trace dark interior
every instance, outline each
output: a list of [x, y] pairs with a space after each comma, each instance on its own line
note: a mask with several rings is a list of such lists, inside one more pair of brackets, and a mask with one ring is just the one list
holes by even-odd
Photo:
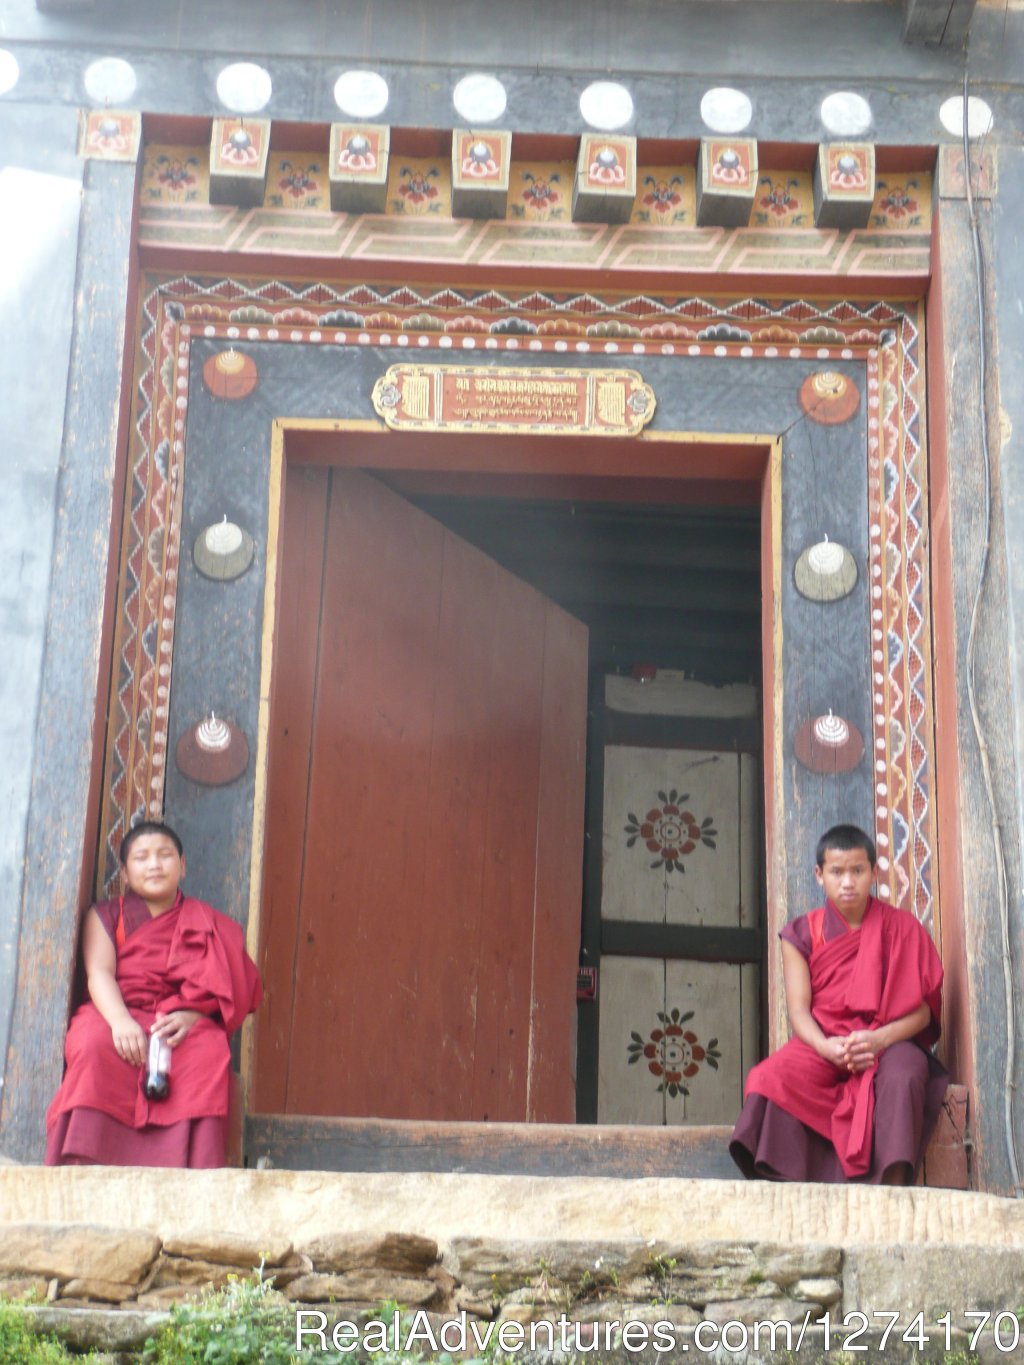
[[698, 507], [686, 505], [434, 495], [417, 494], [409, 500], [589, 626], [591, 669], [601, 672], [627, 672], [642, 661], [678, 670], [707, 683], [761, 682], [760, 514], [758, 506]]

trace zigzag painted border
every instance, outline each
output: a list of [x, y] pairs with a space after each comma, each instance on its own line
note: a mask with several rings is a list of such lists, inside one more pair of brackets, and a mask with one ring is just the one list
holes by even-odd
[[921, 519], [926, 502], [925, 458], [920, 444], [921, 386], [918, 327], [910, 314], [886, 302], [684, 298], [480, 290], [427, 289], [175, 277], [146, 279], [138, 346], [134, 420], [118, 613], [117, 670], [109, 727], [101, 889], [109, 893], [116, 881], [118, 844], [133, 819], [162, 811], [180, 531], [190, 346], [195, 335], [335, 345], [409, 344], [410, 348], [485, 348], [645, 354], [843, 358], [866, 355], [868, 377], [869, 551], [874, 744], [884, 771], [876, 775], [876, 824], [880, 853], [880, 892], [908, 905], [933, 931], [931, 762], [932, 732], [926, 550]]

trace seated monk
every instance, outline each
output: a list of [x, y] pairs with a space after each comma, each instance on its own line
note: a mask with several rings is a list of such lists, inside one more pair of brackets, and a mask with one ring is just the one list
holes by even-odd
[[913, 1181], [941, 1107], [949, 1075], [930, 1051], [940, 1031], [942, 965], [929, 934], [914, 916], [872, 896], [876, 854], [872, 839], [858, 827], [841, 824], [824, 833], [817, 847], [815, 876], [826, 895], [825, 905], [787, 924], [781, 932], [786, 1000], [793, 1038], [750, 1072], [746, 1083], [745, 1102], [730, 1143], [730, 1153], [745, 1177], [800, 1181], [905, 1184]]
[[[126, 894], [90, 908], [83, 929], [83, 957], [90, 998], [73, 1015], [65, 1043], [66, 1075], [47, 1113], [46, 1165], [87, 1164], [194, 1167], [223, 1167], [229, 1102], [230, 1036], [262, 999], [259, 976], [245, 949], [241, 928], [224, 914], [181, 892], [185, 863], [180, 836], [160, 822], [140, 822], [126, 835], [119, 850]], [[143, 1083], [151, 1036], [161, 1037], [171, 1050], [170, 1089], [165, 1098], [147, 1099]]]

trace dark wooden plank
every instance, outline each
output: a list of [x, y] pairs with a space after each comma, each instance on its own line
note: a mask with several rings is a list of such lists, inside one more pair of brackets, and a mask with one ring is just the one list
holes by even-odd
[[[903, 0], [903, 17], [902, 38], [905, 43], [935, 46], [942, 44], [953, 7], [953, 0]], [[973, 0], [970, 0], [970, 9], [973, 9]], [[958, 41], [962, 41], [962, 32]], [[951, 41], [950, 46], [956, 45]]]
[[510, 565], [516, 572], [560, 601], [601, 603], [609, 608], [632, 606], [651, 608], [745, 615], [759, 611], [759, 575], [756, 570], [740, 573], [701, 568], [699, 590], [686, 582], [679, 567], [673, 563], [662, 572], [648, 564], [600, 565], [583, 548], [574, 562], [549, 565], [538, 563], [532, 555], [520, 565]]
[[726, 1148], [731, 1130], [724, 1126], [690, 1127], [637, 1127], [598, 1125], [483, 1123], [430, 1123], [252, 1115], [246, 1123], [246, 1161], [251, 1167], [264, 1158], [278, 1168], [295, 1170], [471, 1173], [544, 1176], [577, 1176], [623, 1178], [668, 1177], [736, 1179], [737, 1173]]
[[755, 717], [694, 717], [642, 715], [608, 710], [605, 719], [606, 743], [642, 747], [703, 749], [726, 752], [759, 752], [761, 747], [761, 720]]
[[[592, 658], [589, 682], [588, 754], [586, 788], [581, 963], [599, 969], [601, 949], [601, 914], [603, 870], [604, 772], [605, 750], [604, 726], [606, 711], [604, 703], [605, 685], [605, 669], [595, 666]], [[577, 1008], [577, 1123], [596, 1124], [599, 1054], [600, 989], [595, 998], [579, 1002]]]
[[725, 926], [698, 926], [627, 921], [603, 920], [601, 945], [603, 954], [732, 963], [759, 963], [762, 954], [763, 936], [759, 930]]
[[639, 650], [646, 644], [648, 651], [639, 657], [651, 658], [651, 648], [661, 642], [710, 650], [747, 650], [758, 645], [760, 604], [748, 613], [704, 613], [697, 609], [690, 611], [681, 603], [679, 610], [651, 609], [639, 605], [632, 607], [608, 607], [594, 603], [590, 608], [567, 599], [562, 605], [578, 614], [591, 629]]

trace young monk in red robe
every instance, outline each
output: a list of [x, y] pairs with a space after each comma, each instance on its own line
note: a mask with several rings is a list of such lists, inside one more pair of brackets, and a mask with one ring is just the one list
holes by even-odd
[[[229, 1093], [230, 1035], [260, 1002], [262, 991], [257, 970], [246, 952], [241, 929], [233, 920], [202, 902], [183, 895], [179, 885], [186, 869], [181, 840], [167, 825], [143, 821], [126, 834], [119, 853], [127, 889], [122, 897], [95, 905], [89, 910], [83, 930], [83, 956], [90, 999], [75, 1012], [65, 1043], [66, 1074], [47, 1114], [46, 1164], [90, 1164], [211, 1167], [224, 1165]], [[172, 1052], [170, 1091], [166, 1098], [147, 1100], [142, 1083], [152, 1035], [162, 1038]]]
[[930, 936], [914, 916], [872, 896], [876, 851], [870, 836], [852, 825], [830, 828], [818, 843], [815, 875], [827, 898], [824, 906], [788, 924], [781, 932], [786, 999], [793, 1037], [775, 1053], [752, 1069], [747, 1079], [745, 1104], [732, 1136], [730, 1152], [746, 1178], [902, 1184], [912, 1181], [937, 1117], [949, 1076], [929, 1050], [940, 1030], [942, 965]]

